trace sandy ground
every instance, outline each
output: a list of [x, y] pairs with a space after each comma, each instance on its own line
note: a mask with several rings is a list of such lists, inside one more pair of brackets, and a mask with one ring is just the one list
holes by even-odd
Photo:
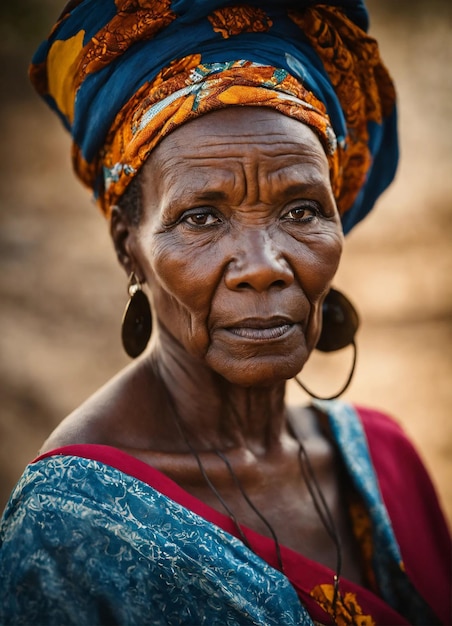
[[[26, 463], [33, 458], [49, 431], [73, 408], [128, 362], [120, 347], [119, 326], [126, 295], [126, 281], [114, 258], [105, 222], [69, 169], [69, 140], [54, 117], [30, 90], [25, 76], [29, 55], [46, 31], [50, 18], [58, 13], [56, 0], [33, 4], [22, 0], [15, 3], [2, 3], [0, 53], [2, 58], [0, 232], [1, 280], [0, 339], [0, 507], [4, 502]], [[402, 161], [396, 183], [381, 199], [373, 214], [348, 237], [344, 259], [335, 284], [351, 296], [361, 313], [358, 372], [346, 398], [388, 411], [402, 423], [414, 441], [431, 472], [449, 519], [452, 520], [452, 386], [451, 327], [452, 301], [450, 228], [452, 223], [452, 3], [445, 1], [372, 0], [369, 4], [373, 13], [372, 33], [380, 39], [383, 55], [395, 78], [399, 93]], [[350, 354], [314, 357], [302, 376], [316, 390], [327, 393], [339, 386], [347, 371]], [[299, 400], [298, 391], [290, 385], [289, 398]]]

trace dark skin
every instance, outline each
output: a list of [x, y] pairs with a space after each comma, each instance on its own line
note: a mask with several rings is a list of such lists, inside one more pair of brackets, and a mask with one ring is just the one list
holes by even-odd
[[344, 555], [343, 576], [362, 583], [344, 497], [340, 467], [326, 428], [313, 409], [287, 407], [284, 400], [285, 382], [300, 371], [315, 346], [320, 332], [321, 304], [335, 274], [342, 250], [342, 229], [331, 188], [327, 160], [319, 140], [307, 126], [269, 109], [235, 108], [212, 113], [180, 127], [160, 143], [144, 166], [142, 177], [144, 211], [139, 226], [133, 225], [119, 209], [112, 210], [111, 232], [120, 263], [147, 285], [152, 299], [154, 330], [149, 350], [61, 423], [44, 445], [43, 451], [71, 443], [100, 443], [115, 446], [164, 472], [190, 493], [221, 512], [225, 510], [206, 483], [176, 423], [180, 425], [218, 491], [241, 523], [267, 536], [268, 529], [246, 503], [218, 452], [225, 455], [250, 498], [272, 525], [280, 542], [335, 570], [336, 551], [321, 522], [299, 468], [298, 443], [287, 424], [289, 414], [300, 424], [306, 449], [341, 536]]

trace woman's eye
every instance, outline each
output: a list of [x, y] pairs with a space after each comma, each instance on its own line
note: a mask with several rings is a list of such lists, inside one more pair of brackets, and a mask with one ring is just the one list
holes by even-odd
[[303, 206], [295, 207], [287, 212], [283, 217], [291, 221], [304, 222], [308, 222], [317, 217], [318, 217], [320, 212], [318, 207], [314, 205], [307, 205]]
[[194, 211], [194, 212], [186, 214], [182, 217], [181, 221], [187, 223], [188, 225], [200, 227], [205, 226], [210, 226], [217, 223], [221, 223], [221, 219], [217, 215], [210, 211]]

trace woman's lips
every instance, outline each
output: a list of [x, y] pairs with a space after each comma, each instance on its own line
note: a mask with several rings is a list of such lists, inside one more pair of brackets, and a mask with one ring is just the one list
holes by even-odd
[[280, 338], [293, 328], [294, 323], [285, 319], [277, 318], [265, 320], [259, 319], [246, 319], [226, 328], [227, 331], [241, 338], [256, 341], [266, 341]]

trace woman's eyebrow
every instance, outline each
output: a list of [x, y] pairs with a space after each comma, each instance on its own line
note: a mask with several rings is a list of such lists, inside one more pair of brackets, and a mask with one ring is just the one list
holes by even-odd
[[316, 177], [310, 176], [303, 180], [293, 181], [286, 181], [282, 178], [278, 179], [279, 186], [282, 192], [286, 195], [290, 196], [294, 196], [305, 193], [314, 189], [321, 189], [325, 188], [325, 181], [320, 177]]
[[204, 201], [209, 201], [213, 202], [226, 200], [227, 196], [226, 192], [222, 190], [215, 190], [206, 190], [195, 194], [197, 199]]
[[190, 190], [185, 191], [181, 196], [173, 197], [166, 203], [165, 214], [167, 211], [170, 215], [173, 212], [181, 210], [181, 208], [189, 208], [190, 204], [193, 208], [193, 206], [205, 203], [225, 202], [228, 198], [228, 194], [222, 190], [216, 190], [212, 189], [212, 190], [197, 191], [192, 193]]
[[[226, 190], [220, 189], [207, 189], [193, 190], [187, 189], [189, 190], [185, 190], [183, 196], [185, 201], [189, 201], [190, 203], [209, 202], [219, 202], [228, 200], [229, 195]], [[178, 202], [176, 198], [174, 198], [174, 202]]]

